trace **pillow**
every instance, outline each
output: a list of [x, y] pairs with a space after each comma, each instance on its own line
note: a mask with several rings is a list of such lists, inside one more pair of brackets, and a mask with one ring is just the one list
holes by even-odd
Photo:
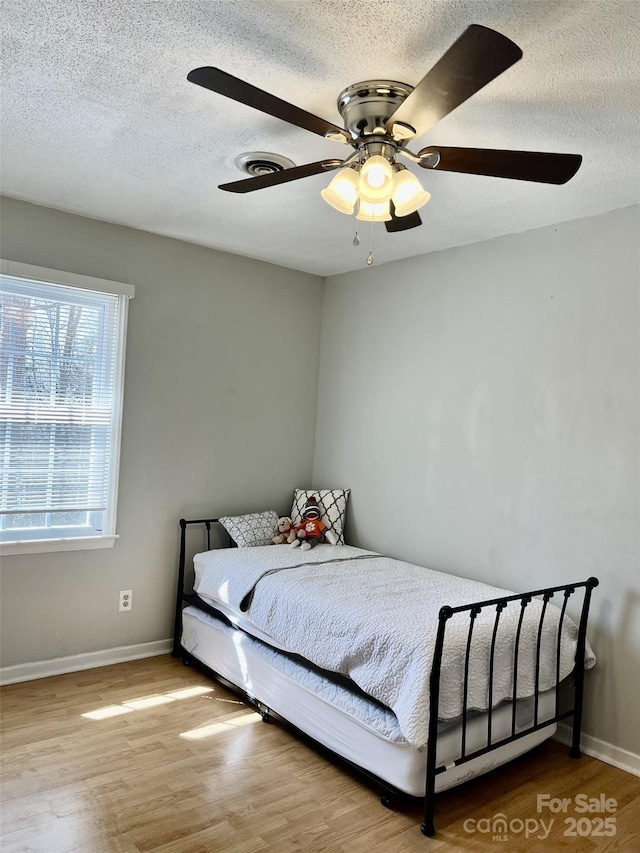
[[275, 509], [263, 512], [232, 517], [223, 517], [218, 519], [220, 523], [239, 547], [251, 547], [268, 545], [272, 544], [272, 538], [276, 532], [276, 526], [279, 516]]
[[351, 489], [296, 489], [294, 493], [291, 517], [294, 525], [300, 522], [306, 501], [310, 497], [314, 495], [317, 499], [322, 521], [338, 536], [337, 545], [344, 545], [344, 526], [347, 503]]

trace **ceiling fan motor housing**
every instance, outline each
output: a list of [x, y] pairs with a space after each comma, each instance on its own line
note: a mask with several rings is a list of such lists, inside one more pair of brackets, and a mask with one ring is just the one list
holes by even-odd
[[338, 97], [337, 105], [347, 130], [356, 138], [366, 135], [386, 133], [385, 124], [399, 106], [413, 90], [413, 86], [397, 81], [376, 79], [353, 84], [343, 90]]

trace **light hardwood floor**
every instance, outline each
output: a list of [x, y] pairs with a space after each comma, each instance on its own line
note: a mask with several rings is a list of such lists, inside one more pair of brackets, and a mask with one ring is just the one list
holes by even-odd
[[[278, 724], [266, 724], [234, 695], [201, 673], [165, 656], [4, 687], [1, 692], [2, 738], [2, 853], [265, 853], [401, 853], [459, 851], [562, 851], [570, 853], [640, 852], [640, 779], [585, 756], [579, 762], [569, 759], [567, 749], [551, 742], [500, 770], [437, 797], [436, 838], [426, 839], [419, 830], [420, 810], [409, 807], [395, 813], [380, 805], [377, 791]], [[576, 812], [576, 795], [615, 798], [614, 836], [567, 836], [565, 818], [585, 818], [577, 830], [598, 829], [597, 814]], [[465, 832], [465, 822], [491, 819], [500, 812], [513, 824], [507, 840], [494, 840], [483, 824], [467, 823], [475, 832]], [[537, 794], [572, 799], [565, 814], [537, 813]], [[524, 822], [554, 817], [554, 826], [546, 839], [537, 838], [541, 829], [526, 839]]]

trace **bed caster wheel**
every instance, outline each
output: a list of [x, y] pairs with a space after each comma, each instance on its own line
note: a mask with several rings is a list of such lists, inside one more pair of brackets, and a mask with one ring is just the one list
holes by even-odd
[[270, 721], [270, 716], [268, 712], [264, 711], [262, 712], [261, 713], [261, 718], [264, 723], [269, 723]]
[[433, 823], [422, 823], [420, 827], [422, 833], [427, 837], [431, 837], [435, 835], [435, 828]]
[[191, 666], [191, 660], [188, 656], [184, 655], [183, 654], [182, 661], [183, 666], [187, 667]]
[[385, 794], [380, 797], [380, 801], [383, 806], [388, 809], [394, 810], [396, 806], [395, 800], [388, 795]]

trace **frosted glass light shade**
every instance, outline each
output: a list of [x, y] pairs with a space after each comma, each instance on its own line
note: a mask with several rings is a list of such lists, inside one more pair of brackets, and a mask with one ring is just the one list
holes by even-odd
[[417, 178], [407, 170], [398, 171], [394, 176], [394, 189], [392, 200], [395, 207], [395, 213], [397, 217], [402, 217], [410, 214], [416, 211], [430, 200], [430, 193], [424, 190]]
[[339, 171], [327, 188], [323, 189], [321, 193], [322, 198], [331, 206], [338, 211], [349, 215], [353, 213], [355, 204], [358, 198], [357, 189], [359, 181], [359, 175], [353, 168], [346, 168]]
[[373, 155], [367, 159], [361, 169], [358, 187], [358, 194], [361, 200], [373, 204], [389, 201], [394, 191], [394, 176], [392, 168], [388, 160], [380, 155]]
[[391, 218], [389, 201], [382, 202], [377, 204], [371, 204], [365, 201], [360, 201], [359, 210], [356, 219], [362, 221], [371, 221], [375, 222], [382, 221], [390, 221]]

